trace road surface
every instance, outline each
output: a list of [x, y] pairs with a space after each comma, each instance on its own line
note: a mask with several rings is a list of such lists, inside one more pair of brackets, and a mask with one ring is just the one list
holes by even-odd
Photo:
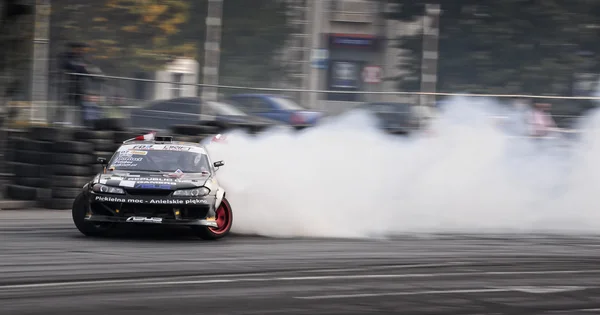
[[385, 240], [290, 239], [235, 236], [216, 242], [207, 242], [195, 238], [185, 229], [170, 230], [158, 227], [139, 228], [110, 238], [96, 239], [83, 237], [72, 225], [69, 211], [26, 210], [22, 211], [0, 211], [0, 314], [20, 315], [75, 314], [145, 315], [154, 314], [261, 314], [511, 314], [600, 314], [600, 237], [446, 235], [423, 238], [401, 237]]

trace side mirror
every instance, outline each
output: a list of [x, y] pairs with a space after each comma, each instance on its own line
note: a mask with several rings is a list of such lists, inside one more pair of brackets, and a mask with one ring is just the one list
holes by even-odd
[[219, 167], [224, 166], [224, 162], [222, 161], [217, 161], [213, 163], [214, 167], [218, 168]]
[[102, 157], [98, 157], [97, 160], [97, 164], [106, 165], [107, 165], [107, 159]]

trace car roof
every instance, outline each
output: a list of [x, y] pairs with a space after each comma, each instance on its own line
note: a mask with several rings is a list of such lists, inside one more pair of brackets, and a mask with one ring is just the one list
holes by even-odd
[[177, 141], [162, 141], [142, 140], [138, 140], [136, 141], [132, 141], [121, 144], [119, 148], [127, 146], [144, 145], [167, 145], [186, 146], [190, 147], [197, 148], [196, 152], [204, 154], [208, 154], [204, 145], [195, 142]]

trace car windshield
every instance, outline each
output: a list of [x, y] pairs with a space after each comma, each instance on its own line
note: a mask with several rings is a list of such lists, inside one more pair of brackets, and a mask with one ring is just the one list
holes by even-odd
[[275, 97], [271, 99], [283, 109], [286, 110], [306, 110], [303, 108], [295, 102], [289, 99], [280, 97]]
[[224, 103], [220, 102], [209, 102], [208, 104], [211, 108], [213, 112], [217, 113], [219, 115], [223, 115], [242, 116], [246, 116], [247, 114], [240, 110], [229, 104]]
[[154, 172], [175, 172], [179, 170], [184, 173], [197, 173], [210, 172], [208, 158], [206, 154], [185, 146], [163, 146], [168, 149], [148, 149], [154, 145], [140, 145], [121, 148], [115, 154], [110, 161], [108, 167], [111, 170], [141, 171]]

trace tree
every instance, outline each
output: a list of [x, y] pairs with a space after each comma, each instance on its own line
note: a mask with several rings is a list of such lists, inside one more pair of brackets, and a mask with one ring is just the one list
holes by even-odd
[[[456, 1], [421, 1], [395, 0], [400, 6], [400, 11], [391, 13], [387, 18], [408, 21], [421, 17], [425, 3], [437, 2], [441, 4], [439, 57], [438, 72], [438, 90], [447, 92], [553, 94], [570, 95], [574, 74], [582, 72], [599, 72], [600, 64], [596, 57], [600, 50], [597, 39], [600, 34], [596, 17], [600, 9], [600, 3], [591, 0], [523, 0], [486, 1], [478, 0]], [[409, 50], [413, 59], [421, 53], [421, 47], [415, 43], [421, 35], [416, 38], [407, 38], [401, 48]], [[406, 90], [407, 86], [400, 80], [399, 89]], [[415, 74], [418, 68], [410, 70]]]
[[223, 29], [221, 49], [221, 84], [253, 86], [264, 86], [276, 80], [285, 74], [275, 61], [274, 54], [282, 47], [290, 32], [290, 27], [288, 26], [286, 14], [287, 7], [285, 1], [275, 0], [253, 0], [250, 6], [247, 0], [225, 0], [223, 11]]
[[[132, 71], [141, 70], [152, 71], [162, 66], [174, 56], [195, 58], [197, 53], [197, 41], [187, 42], [181, 40], [177, 35], [181, 32], [181, 27], [189, 20], [190, 1], [181, 0], [155, 1], [127, 0], [75, 1], [58, 0], [52, 4], [57, 9], [52, 18], [58, 21], [57, 29], [65, 40], [83, 40], [91, 45], [91, 57], [104, 68], [108, 68], [123, 75], [129, 75]], [[111, 64], [113, 60], [118, 60], [118, 64]]]
[[[132, 0], [102, 0], [95, 1], [73, 0], [55, 0], [53, 4], [54, 40], [64, 41], [79, 40], [88, 42], [92, 44], [91, 58], [107, 73], [129, 76], [134, 72], [142, 70], [153, 71], [164, 65], [170, 60], [169, 56], [177, 56], [195, 58], [201, 65], [203, 61], [207, 0], [154, 0], [150, 1]], [[287, 8], [285, 2], [279, 0], [236, 0], [224, 0], [221, 52], [221, 83], [246, 85], [250, 82], [262, 85], [284, 74], [271, 56], [284, 44], [289, 32], [285, 15]], [[53, 56], [63, 48], [55, 46]]]

